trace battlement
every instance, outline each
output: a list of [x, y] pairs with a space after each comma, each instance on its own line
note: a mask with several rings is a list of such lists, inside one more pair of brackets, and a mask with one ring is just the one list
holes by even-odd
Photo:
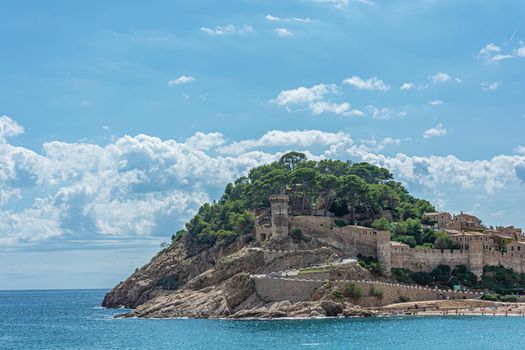
[[269, 197], [269, 199], [271, 203], [282, 202], [288, 203], [289, 201], [289, 196], [287, 195], [273, 195]]

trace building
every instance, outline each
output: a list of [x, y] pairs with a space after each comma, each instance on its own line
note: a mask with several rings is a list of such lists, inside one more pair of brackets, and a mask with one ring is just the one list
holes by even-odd
[[428, 213], [424, 216], [432, 219], [438, 227], [445, 229], [458, 244], [458, 249], [411, 248], [407, 245], [389, 240], [391, 236], [389, 231], [379, 231], [372, 228], [354, 225], [338, 226], [332, 217], [309, 215], [290, 215], [289, 197], [285, 195], [270, 196], [271, 210], [265, 209], [256, 214], [255, 231], [257, 240], [261, 242], [285, 240], [293, 228], [298, 228], [307, 236], [315, 238], [324, 245], [336, 248], [348, 256], [354, 257], [360, 255], [377, 258], [381, 271], [386, 275], [390, 274], [391, 268], [406, 268], [412, 271], [420, 271], [429, 272], [441, 265], [455, 266], [464, 265], [479, 278], [482, 274], [484, 265], [500, 265], [525, 274], [525, 243], [521, 229], [512, 226], [493, 229], [486, 229], [477, 217], [463, 213], [453, 216], [447, 213]]

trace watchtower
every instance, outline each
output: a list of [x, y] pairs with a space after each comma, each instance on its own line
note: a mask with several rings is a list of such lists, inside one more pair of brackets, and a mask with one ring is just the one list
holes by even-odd
[[377, 253], [377, 257], [380, 270], [385, 276], [390, 276], [391, 272], [391, 253], [390, 240], [391, 236], [389, 231], [376, 231], [377, 238], [376, 245]]
[[289, 232], [288, 227], [289, 217], [288, 213], [289, 209], [289, 197], [286, 195], [274, 195], [269, 198], [271, 205], [271, 217], [272, 227], [271, 225], [272, 238], [276, 239], [281, 238], [287, 237]]
[[475, 237], [469, 241], [468, 254], [469, 270], [479, 278], [480, 278], [483, 272], [483, 243], [480, 237]]

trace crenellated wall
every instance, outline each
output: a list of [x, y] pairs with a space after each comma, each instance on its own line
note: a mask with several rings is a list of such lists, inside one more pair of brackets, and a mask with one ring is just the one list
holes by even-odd
[[[481, 293], [447, 290], [441, 290], [419, 286], [363, 280], [332, 280], [331, 283], [335, 284], [341, 291], [351, 282], [357, 284], [362, 290], [364, 294], [362, 298], [354, 301], [355, 304], [365, 306], [382, 306], [391, 304], [399, 301], [400, 297], [408, 297], [410, 301], [439, 300], [445, 298], [455, 299], [468, 298], [478, 298], [483, 294]], [[317, 289], [324, 285], [329, 280], [321, 279], [300, 279], [268, 277], [253, 277], [255, 284], [257, 295], [267, 302], [271, 302], [287, 300], [294, 302], [306, 301], [311, 299]], [[372, 286], [382, 291], [382, 297], [375, 297], [370, 295]]]
[[391, 268], [406, 268], [412, 271], [419, 271], [430, 272], [440, 264], [452, 266], [452, 268], [458, 265], [469, 265], [469, 256], [468, 251], [453, 250], [422, 249], [405, 247], [393, 247], [391, 250]]

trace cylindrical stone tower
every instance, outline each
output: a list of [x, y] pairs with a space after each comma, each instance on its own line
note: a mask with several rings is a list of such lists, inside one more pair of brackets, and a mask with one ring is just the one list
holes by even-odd
[[271, 217], [272, 225], [271, 230], [273, 239], [283, 238], [289, 235], [288, 228], [289, 216], [288, 218], [289, 197], [286, 195], [274, 195], [269, 198], [271, 205]]

